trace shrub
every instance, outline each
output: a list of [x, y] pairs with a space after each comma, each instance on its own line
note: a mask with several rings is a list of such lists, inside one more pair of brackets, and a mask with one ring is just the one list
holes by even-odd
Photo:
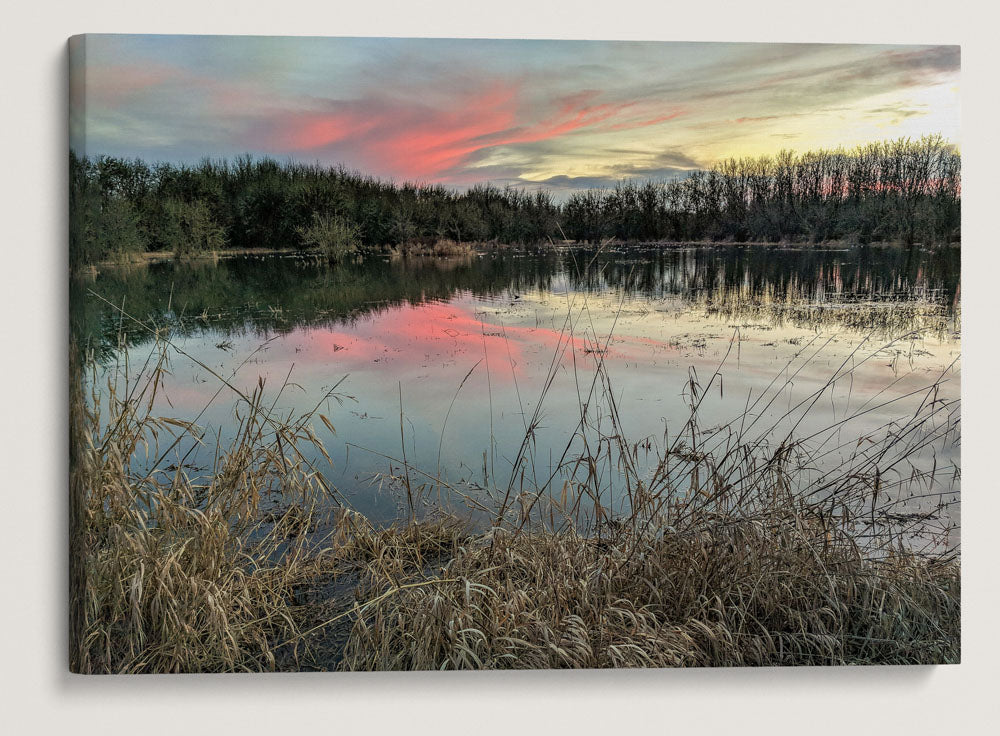
[[348, 220], [339, 216], [314, 213], [311, 225], [299, 230], [304, 246], [318, 251], [333, 261], [339, 261], [356, 252], [360, 245], [359, 228]]
[[221, 249], [225, 243], [224, 230], [213, 220], [207, 204], [200, 200], [189, 202], [177, 199], [170, 199], [165, 206], [166, 221], [163, 236], [168, 247], [178, 256], [207, 252]]
[[126, 259], [131, 255], [141, 253], [146, 249], [147, 239], [142, 229], [137, 212], [129, 200], [117, 197], [112, 197], [105, 201], [97, 213], [93, 227], [86, 236], [94, 240], [94, 246], [87, 249], [94, 251], [103, 259]]

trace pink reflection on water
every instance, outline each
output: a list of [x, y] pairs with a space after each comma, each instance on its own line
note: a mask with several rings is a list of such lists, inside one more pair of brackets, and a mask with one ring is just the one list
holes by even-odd
[[567, 359], [576, 350], [576, 360], [593, 369], [598, 355], [610, 360], [639, 361], [661, 351], [677, 353], [676, 346], [660, 339], [628, 335], [615, 335], [609, 342], [607, 334], [595, 334], [589, 325], [584, 329], [578, 322], [575, 329], [560, 324], [558, 328], [505, 323], [501, 318], [488, 313], [477, 312], [473, 305], [459, 302], [434, 303], [399, 307], [355, 324], [351, 328], [317, 329], [301, 331], [309, 338], [308, 359], [327, 361], [345, 370], [355, 371], [371, 369], [373, 363], [396, 361], [414, 367], [454, 360], [462, 356], [485, 358], [494, 365], [509, 364], [512, 370], [499, 373], [501, 380], [526, 378], [526, 366], [530, 358], [547, 360], [558, 353], [559, 359]]
[[583, 339], [550, 328], [495, 324], [476, 314], [471, 305], [459, 303], [429, 303], [421, 305], [401, 307], [356, 324], [352, 329], [309, 330], [311, 356], [333, 361], [343, 368], [357, 370], [369, 368], [371, 363], [397, 360], [416, 367], [432, 360], [453, 359], [461, 355], [485, 357], [492, 361], [510, 362], [516, 375], [521, 378], [527, 355], [541, 350], [574, 349], [585, 350], [589, 343]]

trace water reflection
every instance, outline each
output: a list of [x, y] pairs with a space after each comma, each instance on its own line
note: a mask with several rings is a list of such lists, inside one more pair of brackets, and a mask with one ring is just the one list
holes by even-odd
[[863, 248], [844, 250], [717, 247], [686, 249], [614, 250], [561, 249], [534, 252], [500, 251], [485, 255], [414, 259], [375, 259], [334, 267], [306, 258], [257, 257], [228, 259], [213, 263], [158, 263], [140, 267], [103, 269], [95, 278], [75, 279], [71, 285], [72, 333], [88, 346], [105, 354], [116, 346], [122, 328], [132, 344], [149, 340], [149, 332], [120, 318], [112, 308], [86, 295], [91, 289], [139, 319], [160, 323], [170, 316], [174, 329], [187, 333], [283, 332], [298, 326], [350, 322], [360, 316], [406, 302], [445, 301], [465, 291], [479, 297], [517, 296], [522, 291], [603, 293], [611, 290], [632, 298], [656, 300], [671, 296], [700, 301], [725, 313], [741, 305], [812, 302], [825, 305], [866, 301], [898, 304], [917, 303], [940, 310], [951, 319], [956, 313], [961, 257], [957, 249], [927, 251], [897, 248]]
[[[876, 407], [837, 429], [837, 445], [875, 433], [922, 401], [914, 391], [944, 376], [940, 397], [958, 399], [958, 252], [887, 249], [832, 251], [721, 247], [685, 250], [504, 252], [449, 259], [375, 260], [335, 268], [298, 258], [234, 259], [212, 264], [160, 264], [143, 269], [107, 271], [73, 285], [73, 329], [79, 343], [111, 362], [118, 354], [121, 333], [136, 366], [149, 346], [152, 328], [167, 326], [182, 354], [172, 358], [160, 414], [189, 420], [209, 404], [198, 423], [225, 441], [236, 425], [231, 395], [214, 396], [220, 374], [248, 393], [263, 378], [280, 415], [307, 411], [334, 385], [340, 400], [328, 399], [323, 408], [337, 432], [322, 431], [334, 465], [315, 457], [327, 478], [360, 510], [378, 519], [396, 516], [399, 497], [389, 491], [405, 450], [408, 463], [457, 486], [482, 490], [507, 487], [519, 473], [558, 474], [560, 458], [589, 440], [579, 417], [597, 434], [627, 434], [641, 472], [652, 473], [657, 449], [666, 447], [687, 418], [691, 376], [707, 378], [721, 365], [722, 379], [701, 405], [702, 419], [708, 427], [725, 425], [777, 382], [781, 393], [759, 413], [776, 431], [818, 432], [867, 405]], [[846, 364], [853, 366], [804, 417], [781, 415], [820, 387]], [[624, 503], [616, 469], [598, 468], [611, 510]], [[943, 443], [927, 461], [958, 468], [959, 448]], [[184, 447], [190, 466], [207, 465], [211, 448]], [[816, 462], [816, 473], [839, 461], [835, 452]], [[125, 319], [111, 305], [121, 305], [144, 325]], [[519, 452], [530, 427], [527, 463]], [[598, 363], [607, 368], [608, 386], [598, 379]]]

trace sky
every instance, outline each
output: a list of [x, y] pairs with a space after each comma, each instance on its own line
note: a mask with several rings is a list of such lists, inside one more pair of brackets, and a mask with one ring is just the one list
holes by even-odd
[[345, 167], [392, 180], [443, 184], [461, 189], [480, 182], [572, 190], [611, 185], [623, 179], [675, 178], [727, 158], [852, 146], [876, 140], [937, 134], [958, 145], [960, 53], [958, 46], [916, 46], [215, 36], [89, 35], [71, 39], [70, 143], [78, 153], [183, 163], [247, 154]]

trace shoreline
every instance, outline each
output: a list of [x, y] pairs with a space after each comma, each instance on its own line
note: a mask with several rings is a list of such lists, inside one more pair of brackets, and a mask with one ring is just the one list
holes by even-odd
[[[804, 242], [788, 241], [771, 242], [761, 241], [619, 241], [611, 239], [600, 243], [566, 240], [547, 243], [521, 244], [490, 242], [473, 242], [421, 244], [415, 243], [404, 246], [387, 246], [359, 257], [381, 256], [402, 257], [440, 257], [471, 254], [483, 254], [501, 250], [529, 250], [538, 251], [564, 249], [601, 249], [611, 246], [627, 249], [646, 250], [658, 249], [671, 250], [691, 248], [764, 248], [792, 250], [849, 250], [861, 248], [876, 248], [961, 249], [961, 241], [935, 244], [917, 243], [909, 244], [899, 241], [882, 241], [862, 244], [845, 241]], [[70, 268], [75, 273], [111, 268], [137, 266], [177, 261], [186, 262], [202, 262], [254, 256], [292, 256], [324, 258], [322, 254], [309, 250], [288, 248], [274, 249], [257, 247], [226, 249], [179, 256], [167, 251], [149, 251], [133, 254], [121, 259], [109, 259]]]

